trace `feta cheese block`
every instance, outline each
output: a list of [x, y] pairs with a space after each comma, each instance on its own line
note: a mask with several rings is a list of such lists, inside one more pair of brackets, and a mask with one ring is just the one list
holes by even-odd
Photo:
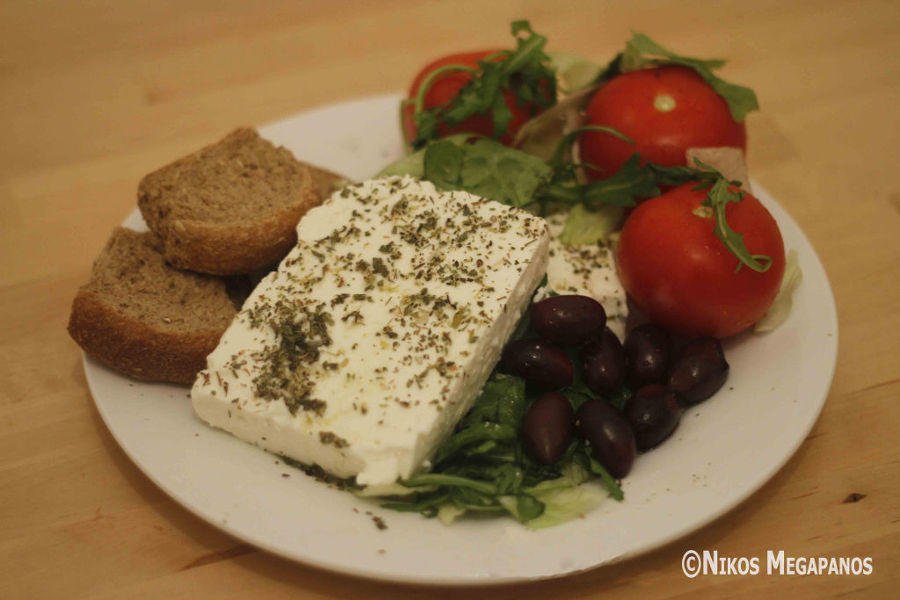
[[551, 238], [547, 274], [547, 284], [538, 292], [538, 299], [545, 298], [550, 291], [560, 294], [578, 294], [592, 297], [604, 306], [610, 328], [621, 337], [624, 335], [625, 321], [628, 315], [626, 293], [617, 275], [614, 254], [611, 242], [605, 241], [587, 245], [569, 246], [559, 240], [559, 235], [565, 226], [566, 213], [557, 213], [547, 218]]
[[426, 465], [432, 452], [474, 402], [546, 270], [549, 239], [546, 222], [524, 211], [463, 192], [440, 192], [432, 185], [406, 176], [372, 180], [344, 188], [305, 216], [297, 227], [299, 241], [276, 270], [260, 281], [212, 354], [190, 393], [195, 413], [204, 421], [267, 450], [369, 486], [388, 485]]

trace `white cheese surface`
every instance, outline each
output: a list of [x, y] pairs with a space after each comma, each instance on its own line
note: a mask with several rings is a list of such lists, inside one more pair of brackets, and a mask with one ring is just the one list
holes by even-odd
[[628, 314], [626, 293], [617, 275], [613, 250], [610, 242], [601, 242], [589, 245], [569, 246], [561, 242], [558, 237], [564, 226], [566, 213], [551, 215], [547, 220], [552, 238], [550, 244], [547, 274], [547, 284], [539, 293], [538, 298], [545, 297], [547, 291], [551, 290], [558, 294], [579, 294], [592, 297], [603, 305], [607, 315], [609, 327], [621, 337], [624, 335], [624, 324]]
[[415, 473], [473, 402], [499, 357], [503, 346], [547, 269], [549, 238], [545, 221], [528, 213], [462, 192], [438, 192], [431, 184], [406, 177], [373, 180], [346, 188], [306, 215], [298, 226], [298, 242], [276, 271], [262, 280], [228, 329], [191, 390], [193, 409], [201, 419], [242, 439], [340, 477], [355, 477], [360, 485], [386, 485]]

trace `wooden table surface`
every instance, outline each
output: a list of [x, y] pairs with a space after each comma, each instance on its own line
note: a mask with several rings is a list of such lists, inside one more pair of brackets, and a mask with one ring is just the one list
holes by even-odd
[[[614, 595], [660, 598], [693, 594], [814, 596], [852, 592], [883, 598], [900, 588], [900, 334], [900, 185], [896, 174], [900, 160], [900, 6], [895, 2], [741, 2], [544, 3], [535, 1], [451, 2], [233, 2], [224, 8], [217, 2], [4, 2], [0, 8], [0, 437], [0, 598], [218, 598], [429, 597], [560, 598]], [[527, 16], [555, 47], [606, 61], [636, 28], [689, 55], [730, 57], [726, 77], [756, 88], [763, 110], [749, 117], [750, 171], [801, 224], [826, 266], [837, 300], [840, 323], [839, 358], [830, 396], [815, 429], [786, 467], [748, 501], [710, 526], [646, 556], [562, 580], [473, 591], [396, 586], [332, 574], [270, 556], [220, 532], [173, 503], [126, 458], [100, 420], [86, 386], [79, 349], [64, 331], [71, 301], [111, 228], [133, 209], [137, 181], [148, 171], [241, 125], [267, 122], [316, 105], [404, 88], [425, 61], [449, 51], [507, 44], [509, 20]], [[684, 577], [679, 560], [687, 548], [714, 549], [728, 556], [764, 556], [767, 548], [781, 548], [796, 556], [872, 556], [876, 572], [868, 577]], [[864, 495], [858, 502], [844, 502], [851, 492]]]

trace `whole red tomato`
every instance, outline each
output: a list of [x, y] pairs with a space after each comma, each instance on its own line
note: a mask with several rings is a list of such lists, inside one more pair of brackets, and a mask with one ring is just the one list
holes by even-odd
[[[479, 61], [492, 54], [496, 54], [500, 50], [483, 50], [475, 52], [453, 54], [437, 59], [422, 69], [413, 81], [408, 94], [409, 101], [405, 102], [402, 108], [401, 116], [404, 138], [407, 143], [411, 143], [416, 137], [416, 128], [414, 118], [414, 102], [420, 87], [430, 73], [443, 66], [454, 64], [477, 68]], [[436, 79], [426, 93], [424, 100], [424, 108], [429, 109], [447, 105], [471, 79], [471, 75], [464, 71], [450, 71]], [[501, 143], [510, 144], [521, 126], [541, 109], [533, 105], [519, 105], [513, 92], [507, 89], [503, 91], [505, 101], [512, 114], [507, 133], [498, 139]], [[473, 116], [453, 127], [442, 123], [437, 130], [441, 136], [464, 132], [478, 134], [488, 137], [493, 137], [493, 117], [489, 114]]]
[[641, 204], [630, 214], [623, 227], [617, 250], [617, 267], [622, 284], [636, 305], [653, 321], [673, 331], [689, 335], [706, 335], [722, 338], [734, 335], [751, 326], [765, 314], [778, 292], [785, 265], [783, 241], [777, 224], [766, 208], [752, 195], [746, 194], [742, 201], [726, 205], [726, 217], [730, 228], [742, 235], [749, 253], [768, 255], [773, 261], [766, 272], [757, 272], [744, 265], [737, 269], [739, 261], [714, 234], [714, 220], [709, 208], [700, 206], [706, 198], [706, 190], [694, 190], [696, 183], [688, 183]]
[[603, 125], [611, 127], [630, 137], [636, 143], [632, 144], [607, 134], [589, 131], [580, 137], [581, 161], [597, 168], [587, 174], [597, 180], [613, 175], [633, 153], [639, 152], [643, 161], [670, 166], [685, 165], [685, 152], [688, 148], [723, 146], [746, 148], [746, 128], [733, 119], [726, 102], [693, 69], [677, 66], [664, 66], [621, 74], [602, 86], [591, 99], [586, 110], [588, 125]]

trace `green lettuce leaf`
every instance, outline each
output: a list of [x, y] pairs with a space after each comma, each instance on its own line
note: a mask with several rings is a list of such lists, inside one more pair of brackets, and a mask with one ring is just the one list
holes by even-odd
[[567, 217], [563, 230], [560, 234], [559, 238], [564, 244], [573, 246], [594, 244], [607, 239], [610, 234], [618, 228], [624, 213], [624, 208], [617, 206], [605, 206], [593, 211], [586, 208], [581, 203], [572, 207]]
[[550, 180], [552, 173], [551, 167], [541, 159], [482, 137], [458, 147], [453, 141], [443, 140], [430, 144], [426, 147], [423, 161], [424, 167], [424, 179], [431, 181], [439, 188], [447, 190], [461, 190], [509, 205], [520, 207], [533, 202], [536, 191]]
[[526, 527], [533, 529], [541, 529], [558, 525], [584, 516], [599, 506], [607, 497], [606, 492], [600, 487], [592, 483], [585, 483], [576, 487], [567, 487], [548, 491], [536, 496], [536, 500], [542, 503], [544, 507], [542, 514], [525, 522]]

